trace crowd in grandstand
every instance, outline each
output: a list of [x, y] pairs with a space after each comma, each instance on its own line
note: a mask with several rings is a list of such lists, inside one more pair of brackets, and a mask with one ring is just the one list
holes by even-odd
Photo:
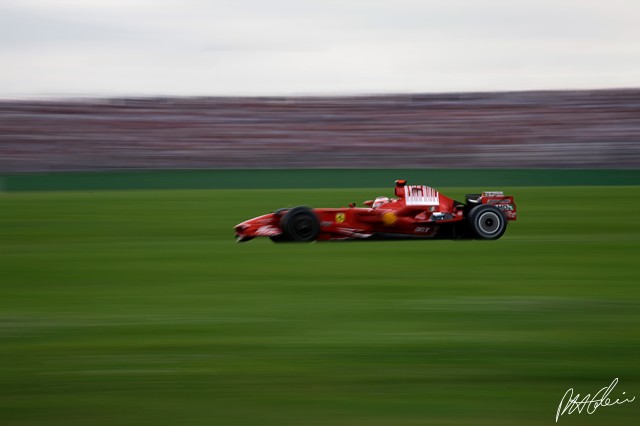
[[315, 168], [530, 167], [576, 167], [637, 168], [640, 164], [640, 90], [604, 90], [600, 91], [568, 91], [339, 97], [226, 98], [154, 98], [55, 100], [0, 100], [0, 169], [1, 173], [57, 171], [136, 169], [247, 168]]

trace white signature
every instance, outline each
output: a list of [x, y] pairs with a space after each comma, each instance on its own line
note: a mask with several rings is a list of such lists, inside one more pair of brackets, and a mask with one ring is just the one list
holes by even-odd
[[[575, 397], [573, 387], [567, 390], [561, 400], [556, 415], [556, 422], [558, 422], [559, 417], [566, 413], [571, 414], [576, 411], [581, 414], [584, 409], [589, 414], [593, 414], [597, 408], [602, 407], [624, 404], [635, 400], [635, 396], [630, 399], [625, 398], [624, 400], [617, 399], [612, 400], [608, 397], [618, 383], [618, 378], [615, 378], [610, 385], [599, 390], [593, 397], [589, 393], [581, 399], [581, 395], [576, 393]], [[623, 396], [627, 393], [622, 392]]]

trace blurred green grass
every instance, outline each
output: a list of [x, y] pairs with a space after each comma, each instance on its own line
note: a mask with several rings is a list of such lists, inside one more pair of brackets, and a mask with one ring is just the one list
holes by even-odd
[[[505, 188], [518, 202], [519, 218], [500, 241], [418, 241], [294, 244], [277, 245], [260, 238], [245, 244], [234, 243], [232, 225], [256, 215], [290, 205], [339, 206], [390, 192], [382, 189], [114, 191], [0, 194], [0, 425], [224, 424], [397, 425], [440, 424], [552, 424], [563, 392], [573, 386], [580, 394], [593, 393], [620, 377], [617, 393], [640, 396], [640, 272], [640, 186], [621, 187], [537, 187]], [[560, 419], [565, 424], [632, 424], [637, 418], [638, 401], [626, 405], [600, 408], [594, 415], [574, 414]], [[441, 188], [442, 192], [462, 200], [464, 188]]]

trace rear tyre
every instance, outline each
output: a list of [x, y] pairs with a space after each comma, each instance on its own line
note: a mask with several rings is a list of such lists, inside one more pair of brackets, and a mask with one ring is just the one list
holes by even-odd
[[318, 217], [309, 207], [299, 206], [289, 210], [281, 217], [280, 226], [283, 231], [282, 235], [286, 240], [300, 242], [308, 242], [317, 240], [320, 230], [320, 223]]
[[493, 240], [500, 238], [506, 230], [507, 224], [507, 220], [502, 211], [495, 206], [483, 204], [473, 207], [470, 211], [467, 218], [474, 236], [476, 239]]

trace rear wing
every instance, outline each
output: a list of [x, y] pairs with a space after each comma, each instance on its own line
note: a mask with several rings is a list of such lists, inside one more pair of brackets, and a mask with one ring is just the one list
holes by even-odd
[[503, 211], [508, 220], [517, 220], [517, 207], [513, 196], [505, 196], [502, 191], [484, 191], [481, 195], [478, 201], [482, 204], [488, 204], [493, 205]]

